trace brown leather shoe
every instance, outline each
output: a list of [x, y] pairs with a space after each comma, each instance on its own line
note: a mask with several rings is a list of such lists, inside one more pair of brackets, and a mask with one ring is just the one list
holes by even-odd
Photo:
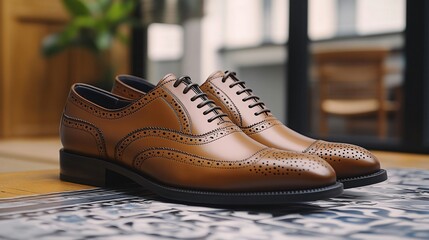
[[[343, 183], [345, 188], [357, 187], [381, 182], [387, 179], [386, 171], [380, 168], [380, 164], [376, 157], [367, 150], [354, 145], [341, 143], [334, 143], [311, 139], [289, 129], [273, 116], [257, 96], [253, 95], [251, 89], [246, 88], [243, 81], [239, 80], [234, 73], [229, 73], [225, 74], [219, 71], [212, 74], [205, 83], [201, 85], [201, 89], [227, 113], [231, 120], [237, 125], [249, 136], [255, 140], [267, 146], [279, 149], [288, 150], [316, 155], [327, 161], [335, 170], [337, 175], [338, 181]], [[147, 82], [140, 79], [128, 80], [118, 78], [116, 82], [113, 91], [118, 94], [132, 98], [142, 95], [142, 92], [147, 92], [150, 88]]]
[[[157, 86], [148, 85], [147, 93], [132, 101], [85, 84], [76, 84], [72, 87], [66, 105], [60, 128], [63, 147], [60, 154], [62, 180], [100, 186], [121, 183], [120, 175], [129, 178], [161, 196], [166, 198], [190, 202], [217, 204], [266, 204], [313, 200], [336, 196], [342, 192], [342, 185], [336, 182], [335, 172], [326, 162], [315, 156], [307, 154], [288, 152], [267, 147], [251, 139], [236, 126], [188, 77], [177, 78], [170, 73], [161, 80]], [[127, 97], [133, 97], [132, 92], [127, 92]], [[133, 79], [126, 76], [122, 79]]]
[[219, 71], [212, 74], [201, 87], [201, 88], [210, 98], [214, 100], [231, 119], [235, 123], [249, 136], [255, 140], [267, 146], [280, 149], [289, 150], [317, 155], [327, 161], [335, 170], [337, 175], [338, 181], [344, 184], [344, 188], [349, 188], [373, 184], [387, 180], [387, 175], [386, 171], [380, 168], [380, 164], [376, 157], [369, 151], [361, 147], [349, 144], [341, 143], [335, 143], [312, 139], [302, 135], [292, 130], [284, 125], [271, 114], [269, 109], [266, 108], [264, 103], [260, 101], [258, 97], [252, 94], [252, 90], [246, 87], [244, 82], [239, 80], [234, 72], [228, 72], [224, 73]]

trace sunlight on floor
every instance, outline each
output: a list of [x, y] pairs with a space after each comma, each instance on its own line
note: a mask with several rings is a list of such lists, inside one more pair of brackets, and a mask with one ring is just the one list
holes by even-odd
[[59, 138], [38, 138], [36, 139], [17, 139], [0, 141], [0, 172], [13, 172], [24, 171], [39, 170], [58, 169], [58, 150], [62, 147]]

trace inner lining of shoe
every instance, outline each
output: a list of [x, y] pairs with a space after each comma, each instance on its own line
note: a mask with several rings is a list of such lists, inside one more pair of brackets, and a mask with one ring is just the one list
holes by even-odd
[[136, 89], [145, 93], [146, 93], [155, 88], [155, 85], [152, 84], [146, 80], [142, 78], [137, 77], [133, 76], [123, 75], [122, 76], [118, 76], [118, 79], [125, 83], [126, 84]]
[[118, 98], [109, 93], [102, 90], [98, 89], [85, 85], [76, 85], [75, 87], [75, 91], [81, 96], [86, 99], [98, 105], [108, 109], [119, 109], [126, 106], [130, 104], [131, 102], [127, 100]]

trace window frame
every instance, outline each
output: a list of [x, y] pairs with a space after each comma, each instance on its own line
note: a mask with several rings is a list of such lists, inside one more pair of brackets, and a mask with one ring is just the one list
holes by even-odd
[[[425, 43], [429, 42], [429, 1], [421, 0], [406, 0], [406, 24], [404, 32], [404, 45], [405, 69], [403, 74], [405, 80], [403, 86], [404, 92], [402, 132], [399, 140], [380, 140], [370, 137], [331, 137], [324, 140], [333, 141], [348, 142], [360, 145], [367, 148], [381, 150], [423, 153], [429, 153], [429, 68], [424, 66], [429, 66], [429, 46]], [[286, 93], [288, 98], [287, 113], [286, 119], [289, 127], [303, 134], [310, 135], [310, 128], [309, 116], [310, 104], [309, 99], [310, 95], [309, 84], [309, 48], [308, 25], [308, 0], [290, 0], [289, 7], [290, 14], [289, 39], [288, 43], [284, 46], [288, 48], [288, 60], [285, 64], [287, 83]]]

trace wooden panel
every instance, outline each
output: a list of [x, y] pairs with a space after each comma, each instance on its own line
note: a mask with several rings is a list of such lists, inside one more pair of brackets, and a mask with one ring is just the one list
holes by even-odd
[[10, 122], [9, 113], [11, 96], [9, 75], [10, 63], [8, 60], [8, 56], [10, 56], [10, 47], [11, 38], [10, 38], [12, 18], [13, 14], [12, 13], [10, 1], [4, 0], [0, 0], [0, 18], [1, 16], [0, 25], [1, 23], [0, 30], [1, 34], [0, 43], [0, 84], [0, 106], [1, 104], [0, 113], [0, 121], [1, 127], [0, 132], [0, 136], [8, 136], [10, 131], [9, 132]]
[[[68, 18], [60, 0], [0, 0], [0, 86], [0, 137], [35, 136], [54, 135], [58, 134], [58, 126], [63, 106], [71, 84], [75, 82], [93, 83], [98, 80], [101, 72], [95, 57], [85, 49], [77, 49], [65, 52], [48, 59], [43, 57], [40, 50], [42, 39], [50, 33], [60, 30]], [[128, 72], [128, 62], [127, 49], [123, 46], [115, 47], [111, 55], [126, 58], [122, 63], [121, 68], [122, 72]]]
[[6, 103], [5, 100], [5, 91], [4, 80], [2, 79], [4, 71], [4, 55], [5, 57], [4, 48], [4, 41], [5, 19], [5, 12], [4, 1], [0, 0], [0, 137], [4, 135], [5, 123], [5, 114], [4, 116]]
[[69, 18], [65, 9], [63, 8], [61, 0], [36, 0], [38, 1], [30, 0], [3, 0], [13, 4], [13, 8], [11, 9], [15, 18], [21, 20], [27, 20], [35, 22], [36, 21], [46, 22], [50, 21], [57, 22], [65, 22]]
[[[40, 123], [42, 114], [44, 114], [42, 100], [47, 93], [43, 91], [45, 74], [46, 60], [40, 58], [40, 41], [48, 32], [46, 27], [41, 24], [33, 24], [29, 22], [14, 21], [13, 28], [17, 30], [12, 32], [12, 37], [11, 50], [14, 54], [9, 58], [12, 64], [10, 71], [9, 80], [12, 81], [9, 91], [13, 92], [12, 103], [13, 107], [10, 108], [8, 116], [13, 124], [10, 129], [14, 134], [19, 136], [29, 134], [37, 134], [37, 127]], [[42, 127], [47, 127], [49, 123], [45, 123]], [[31, 41], [29, 41], [28, 36], [31, 36]]]

